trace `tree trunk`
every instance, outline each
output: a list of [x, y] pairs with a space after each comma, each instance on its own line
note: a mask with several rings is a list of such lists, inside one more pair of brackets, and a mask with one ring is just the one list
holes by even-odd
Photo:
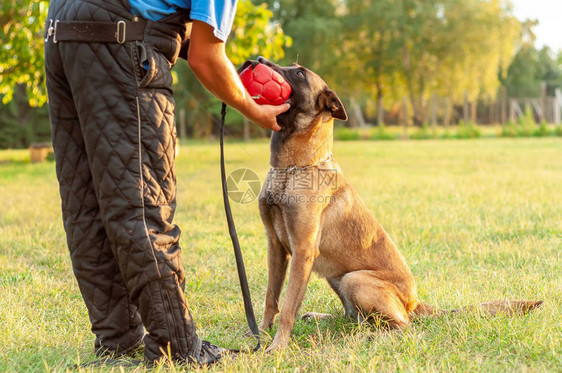
[[408, 115], [408, 109], [407, 104], [408, 106], [408, 100], [406, 96], [404, 96], [403, 99], [402, 105], [403, 127], [404, 131], [403, 134], [404, 138], [407, 138], [408, 134], [408, 122], [409, 120]]
[[377, 99], [377, 124], [380, 128], [383, 124], [384, 126], [384, 113], [383, 100], [381, 95], [379, 95], [379, 96]]
[[450, 124], [451, 105], [450, 99], [448, 96], [446, 99], [445, 107], [444, 122], [444, 126], [445, 130], [447, 130]]
[[541, 102], [540, 106], [541, 108], [541, 113], [539, 117], [539, 123], [546, 119], [547, 115], [546, 116], [547, 104], [547, 85], [545, 81], [541, 82]]
[[500, 100], [500, 124], [503, 124], [502, 125], [506, 123], [507, 113], [507, 98], [506, 87], [502, 85], [501, 89]]
[[412, 105], [413, 112], [414, 124], [416, 123], [416, 119], [418, 115], [418, 111], [416, 103], [414, 86], [413, 81], [412, 74], [410, 69], [410, 65], [409, 54], [406, 46], [404, 46], [404, 73], [406, 80], [408, 90], [409, 94], [409, 98]]
[[435, 94], [432, 94], [431, 99], [431, 126], [434, 128], [437, 124], [437, 99]]
[[353, 97], [350, 99], [351, 111], [353, 118], [352, 122], [354, 127], [358, 126], [362, 129], [366, 127], [366, 125], [361, 109], [360, 105], [356, 102], [354, 98]]
[[17, 93], [13, 94], [17, 97], [17, 116], [20, 129], [19, 133], [20, 135], [18, 141], [25, 146], [29, 146], [33, 142], [34, 138], [33, 130], [29, 131], [25, 131], [24, 128], [28, 126], [32, 126], [32, 124], [28, 123], [29, 113], [30, 107], [27, 99], [27, 95], [25, 85], [21, 84], [18, 84], [15, 89]]
[[383, 85], [380, 81], [380, 72], [378, 72], [377, 80], [376, 85], [376, 99], [377, 121], [377, 126], [381, 127], [381, 124], [384, 124], [384, 117], [383, 96]]
[[468, 123], [469, 119], [469, 108], [468, 93], [466, 90], [464, 93], [463, 118], [463, 122], [464, 120], [465, 124]]
[[418, 111], [419, 111], [417, 107], [416, 101], [413, 84], [412, 79], [410, 74], [408, 72], [407, 77], [407, 82], [410, 99], [412, 106], [414, 122], [414, 124], [417, 124], [418, 115]]
[[417, 107], [417, 111], [414, 116], [414, 124], [420, 126], [426, 123], [426, 106], [424, 100], [425, 81], [422, 75], [419, 80], [418, 99]]
[[509, 108], [510, 106], [510, 112], [509, 116], [511, 121], [515, 122], [517, 121], [517, 117], [516, 108], [517, 103], [515, 99], [510, 99], [510, 103]]

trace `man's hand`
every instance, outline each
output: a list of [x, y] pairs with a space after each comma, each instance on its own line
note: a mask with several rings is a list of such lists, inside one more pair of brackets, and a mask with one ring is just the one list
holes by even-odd
[[194, 20], [192, 28], [188, 56], [189, 65], [196, 76], [205, 87], [214, 95], [228, 105], [236, 109], [247, 118], [261, 127], [277, 131], [281, 129], [275, 117], [289, 109], [290, 104], [284, 104], [277, 106], [256, 104], [243, 85], [234, 67], [226, 55], [224, 42], [215, 37], [212, 26], [200, 21]]
[[262, 127], [267, 129], [271, 129], [275, 131], [281, 130], [281, 127], [277, 124], [276, 116], [288, 110], [291, 106], [287, 103], [279, 105], [260, 105], [256, 104], [257, 108], [256, 115], [255, 117], [247, 116], [245, 115], [248, 119]]

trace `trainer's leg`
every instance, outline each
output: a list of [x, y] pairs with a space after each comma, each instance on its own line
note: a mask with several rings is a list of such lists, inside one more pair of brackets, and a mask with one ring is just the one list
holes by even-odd
[[145, 339], [145, 357], [152, 362], [170, 351], [173, 359], [180, 360], [199, 359], [201, 350], [201, 342], [196, 333], [196, 327], [190, 315], [182, 287], [184, 280], [179, 244], [180, 230], [173, 222], [176, 191], [174, 161], [175, 139], [170, 67], [165, 57], [147, 44], [148, 71], [141, 70], [136, 43], [127, 42], [123, 45], [115, 44], [94, 45], [79, 43], [66, 43], [61, 49], [85, 140], [85, 145], [102, 219], [133, 303], [138, 305], [140, 315], [148, 333]]
[[[128, 292], [124, 284], [118, 264], [114, 257], [101, 220], [80, 124], [74, 105], [74, 100], [67, 81], [57, 45], [49, 41], [46, 45], [46, 67], [50, 117], [57, 175], [60, 185], [63, 219], [74, 272], [83, 298], [87, 307], [93, 333], [96, 335], [95, 346], [97, 352], [126, 353], [140, 345], [144, 334], [142, 322], [136, 307], [128, 300]], [[57, 4], [51, 4], [51, 14], [55, 11]]]

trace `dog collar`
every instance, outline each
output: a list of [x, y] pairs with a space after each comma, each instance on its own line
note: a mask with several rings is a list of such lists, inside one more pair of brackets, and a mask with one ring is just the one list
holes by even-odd
[[311, 165], [301, 167], [297, 167], [296, 165], [291, 166], [286, 169], [286, 173], [296, 173], [310, 168], [319, 167], [329, 162], [333, 159], [333, 153], [330, 153], [327, 159], [321, 162]]

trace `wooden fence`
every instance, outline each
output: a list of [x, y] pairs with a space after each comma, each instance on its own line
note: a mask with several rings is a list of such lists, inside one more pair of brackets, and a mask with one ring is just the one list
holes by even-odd
[[[457, 124], [461, 121], [467, 122], [471, 121], [477, 124], [506, 124], [508, 120], [517, 121], [519, 117], [526, 115], [527, 110], [531, 113], [536, 123], [541, 123], [543, 120], [551, 124], [562, 124], [562, 92], [557, 88], [554, 97], [546, 96], [546, 87], [543, 87], [543, 96], [538, 98], [508, 98], [504, 87], [502, 87], [496, 100], [492, 101], [469, 101], [466, 93], [463, 104], [453, 104], [449, 98], [432, 95], [422, 108], [418, 109], [418, 115], [422, 118], [421, 122], [432, 125], [442, 125], [446, 127], [452, 124]], [[401, 102], [397, 102], [389, 107], [383, 107], [380, 102], [375, 115], [371, 117], [365, 115], [362, 110], [363, 105], [350, 98], [348, 112], [351, 118], [349, 125], [353, 127], [363, 127], [369, 124], [374, 125], [381, 122], [387, 125], [412, 125], [414, 121], [410, 102], [406, 96]]]

